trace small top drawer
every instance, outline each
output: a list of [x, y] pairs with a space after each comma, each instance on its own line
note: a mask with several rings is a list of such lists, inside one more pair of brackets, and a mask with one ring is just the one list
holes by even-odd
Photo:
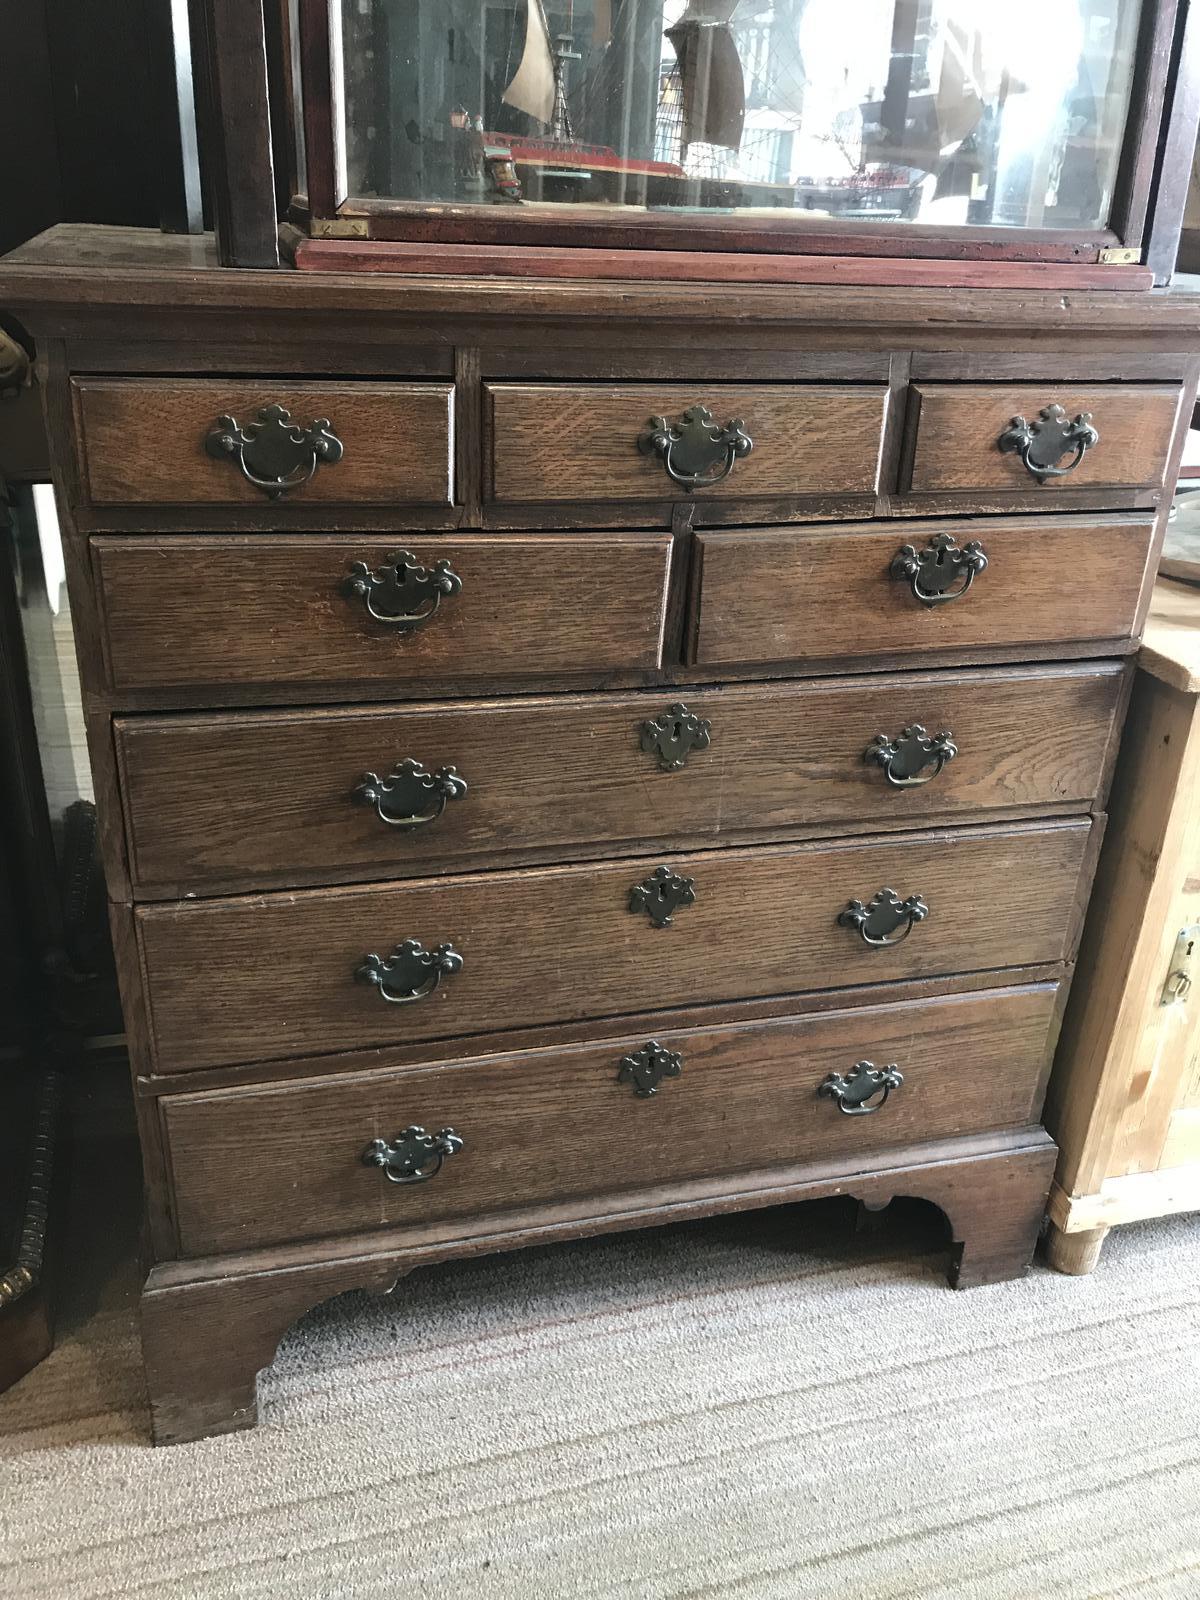
[[445, 505], [453, 499], [453, 387], [446, 382], [297, 384], [295, 380], [77, 379], [72, 383], [81, 443], [81, 470], [87, 494], [94, 504], [236, 505], [298, 502]]
[[868, 495], [876, 493], [887, 391], [883, 386], [775, 384], [600, 385], [496, 383], [485, 386], [490, 423], [490, 499], [503, 502], [663, 500], [694, 492], [730, 498]]
[[910, 392], [916, 430], [907, 491], [917, 493], [993, 490], [1024, 492], [1061, 489], [1155, 489], [1163, 487], [1172, 434], [1184, 391], [1177, 385], [1110, 384], [1085, 387], [1059, 386], [1049, 381], [1027, 386], [948, 384], [919, 384]]

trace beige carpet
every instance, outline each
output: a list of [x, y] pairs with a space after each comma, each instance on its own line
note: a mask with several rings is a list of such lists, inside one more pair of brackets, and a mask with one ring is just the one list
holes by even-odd
[[930, 1219], [918, 1208], [855, 1237], [840, 1206], [823, 1204], [433, 1269], [409, 1279], [390, 1302], [355, 1296], [323, 1307], [292, 1332], [262, 1390], [263, 1423], [256, 1432], [157, 1452], [147, 1446], [126, 1241], [104, 1210], [57, 1352], [0, 1403], [0, 1595], [21, 1600], [435, 1595], [449, 1597], [736, 1597], [740, 1600], [1065, 1600], [1200, 1596], [1200, 1219], [1183, 1218], [1115, 1233], [1096, 1276], [1072, 1281], [1039, 1268], [1024, 1283], [951, 1294]]

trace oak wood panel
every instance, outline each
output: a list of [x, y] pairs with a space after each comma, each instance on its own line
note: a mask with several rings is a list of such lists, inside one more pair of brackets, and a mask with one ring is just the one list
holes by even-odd
[[[910, 393], [916, 413], [916, 433], [909, 489], [920, 492], [999, 488], [1028, 492], [1032, 485], [1047, 495], [1050, 505], [1057, 490], [1115, 486], [1157, 488], [1163, 484], [1170, 444], [1184, 392], [1180, 386], [1123, 384], [1087, 387], [1042, 380], [1037, 385], [917, 384]], [[1069, 475], [1037, 484], [1016, 454], [1001, 453], [997, 442], [1015, 415], [1033, 423], [1043, 407], [1059, 403], [1070, 416], [1090, 412], [1100, 440]]]
[[1055, 261], [985, 262], [977, 260], [882, 259], [862, 256], [617, 248], [609, 249], [521, 244], [446, 244], [402, 241], [381, 237], [366, 240], [312, 239], [293, 230], [284, 245], [296, 269], [308, 272], [386, 272], [418, 275], [463, 273], [514, 278], [580, 278], [628, 280], [706, 281], [840, 284], [1010, 288], [1047, 287], [1122, 290], [1150, 288], [1155, 278], [1149, 268]]
[[[673, 692], [215, 715], [117, 718], [115, 731], [136, 889], [179, 895], [292, 880], [415, 875], [501, 861], [507, 853], [633, 845], [636, 840], [729, 839], [758, 830], [852, 823], [896, 825], [1010, 807], [1091, 803], [1100, 787], [1125, 674], [1117, 662], [700, 689], [686, 693], [687, 709], [711, 723], [710, 746], [690, 753], [685, 768], [669, 773], [639, 746], [642, 723], [670, 709]], [[384, 775], [405, 758], [418, 760], [430, 771], [453, 765], [469, 787], [434, 822], [408, 832], [389, 825], [351, 795], [367, 770]], [[878, 732], [894, 737], [912, 723], [953, 733], [959, 752], [931, 782], [897, 788], [863, 754]]]
[[[92, 501], [105, 504], [254, 505], [285, 524], [292, 504], [344, 503], [445, 505], [453, 500], [453, 387], [445, 383], [302, 382], [290, 375], [279, 379], [77, 378], [73, 381], [85, 486]], [[260, 408], [278, 402], [301, 427], [326, 417], [345, 448], [339, 463], [319, 464], [311, 480], [274, 504], [245, 480], [234, 458], [213, 459], [205, 451], [205, 438], [223, 414], [231, 414], [242, 427], [254, 421]]]
[[[1162, 582], [1155, 589], [1154, 610], [1168, 597], [1168, 623], [1157, 630], [1156, 648], [1141, 657], [1113, 792], [1112, 824], [1097, 869], [1097, 891], [1081, 944], [1078, 980], [1067, 1012], [1047, 1110], [1049, 1123], [1062, 1143], [1057, 1179], [1062, 1201], [1055, 1223], [1068, 1233], [1128, 1220], [1154, 1191], [1153, 1185], [1132, 1184], [1134, 1211], [1114, 1202], [1128, 1178], [1181, 1164], [1199, 1156], [1188, 1106], [1197, 1096], [1200, 1031], [1194, 985], [1164, 1004], [1164, 986], [1179, 964], [1176, 937], [1200, 924], [1200, 703], [1193, 674], [1200, 614], [1194, 591]], [[1170, 1179], [1164, 1199], [1187, 1179], [1181, 1172]]]
[[[113, 688], [247, 684], [320, 684], [559, 672], [659, 665], [670, 538], [665, 534], [616, 533], [604, 536], [504, 535], [448, 537], [376, 536], [180, 537], [161, 544], [135, 538], [97, 537], [92, 544], [107, 627], [107, 653]], [[401, 547], [427, 566], [446, 558], [462, 580], [462, 592], [443, 598], [434, 617], [406, 635], [369, 618], [363, 600], [341, 591], [355, 561], [377, 570]]]
[[194, 333], [178, 319], [191, 312], [210, 325], [215, 317], [252, 314], [293, 316], [297, 334], [333, 317], [345, 321], [347, 308], [368, 319], [392, 317], [425, 329], [433, 317], [463, 316], [493, 324], [496, 336], [511, 344], [517, 324], [545, 316], [575, 319], [575, 327], [610, 335], [616, 325], [695, 330], [763, 327], [801, 334], [808, 348], [828, 330], [854, 348], [862, 333], [878, 345], [881, 336], [926, 349], [955, 350], [966, 334], [976, 345], [1044, 352], [1052, 337], [1074, 350], [1085, 340], [1091, 356], [1117, 338], [1144, 355], [1147, 345], [1174, 351], [1200, 349], [1200, 295], [1182, 286], [1169, 292], [1086, 291], [892, 288], [872, 294], [851, 286], [704, 284], [656, 282], [617, 284], [579, 280], [506, 281], [457, 276], [416, 279], [386, 274], [229, 273], [212, 267], [211, 241], [160, 235], [152, 230], [60, 224], [9, 254], [0, 267], [0, 298], [8, 309], [28, 312], [41, 332], [72, 308], [85, 308], [88, 328], [129, 326], [128, 310], [136, 308], [139, 326], [148, 312], [167, 307], [175, 319], [170, 337], [180, 341]]
[[[462, 1066], [386, 1071], [212, 1094], [172, 1096], [161, 1102], [172, 1162], [180, 1246], [185, 1255], [246, 1248], [304, 1237], [468, 1216], [583, 1195], [600, 1197], [626, 1189], [812, 1158], [878, 1153], [915, 1140], [1024, 1124], [1035, 1118], [1056, 988], [1051, 985], [705, 1031], [664, 1034], [661, 1044], [683, 1056], [680, 1077], [663, 1081], [656, 1096], [641, 1099], [617, 1077], [620, 1059], [647, 1041], [630, 1032], [600, 1044], [499, 1056]], [[432, 1131], [452, 1126], [465, 1142], [435, 1179], [417, 1185], [395, 1185], [360, 1159], [367, 1144], [415, 1124]], [[846, 1073], [861, 1059], [899, 1067], [905, 1080], [870, 1117], [849, 1117], [816, 1090], [828, 1073]]]
[[637, 441], [654, 415], [665, 415], [671, 422], [690, 405], [707, 405], [718, 427], [740, 417], [754, 447], [717, 486], [697, 491], [697, 498], [872, 493], [877, 489], [887, 388], [879, 386], [713, 384], [697, 381], [687, 384], [590, 385], [489, 383], [484, 388], [489, 417], [490, 495], [496, 501], [647, 500], [680, 496], [657, 458], [640, 453]]
[[[1154, 523], [1141, 517], [971, 519], [886, 526], [877, 523], [827, 528], [698, 533], [696, 537], [698, 606], [691, 660], [700, 665], [781, 660], [813, 661], [854, 651], [862, 656], [922, 654], [942, 650], [1129, 636], [1133, 630], [1153, 542]], [[920, 552], [935, 534], [951, 534], [959, 545], [978, 539], [989, 561], [967, 594], [931, 607], [914, 598], [906, 579], [891, 576], [891, 562], [906, 543]]]
[[[604, 863], [142, 907], [136, 916], [155, 1035], [157, 1069], [164, 1072], [641, 1011], [671, 1006], [1063, 960], [1090, 820], [919, 834], [888, 839], [723, 851], [674, 858], [655, 855]], [[451, 941], [464, 967], [415, 1004], [395, 1005], [353, 976], [369, 953], [385, 956], [404, 939], [419, 939], [427, 949]], [[851, 899], [867, 900], [888, 886], [926, 899], [930, 915], [895, 947], [871, 948], [836, 919]], [[695, 880], [695, 903], [676, 911], [673, 926], [655, 927], [645, 913], [630, 911], [630, 891], [662, 864]]]
[[[714, 1003], [679, 1003], [651, 1014], [655, 1030], [709, 1028], [839, 1010], [878, 1003], [881, 992], [892, 1003], [1010, 987], [1014, 980], [1012, 967], [889, 982], [883, 991], [874, 981], [846, 987]], [[380, 1047], [371, 1045], [324, 1055], [269, 1060], [189, 1070], [184, 1085], [176, 1073], [135, 1076], [134, 1085], [136, 1100], [143, 1109], [159, 1098], [180, 1093], [270, 1083], [371, 1070], [378, 1065]], [[396, 1042], [386, 1045], [388, 1062], [396, 1067], [422, 1065], [435, 1055], [462, 1061], [494, 1054], [589, 1043], [613, 1030], [614, 1022], [585, 1019], [455, 1037], [450, 1047], [433, 1046], [427, 1041]], [[1062, 960], [1021, 966], [1021, 983], [1061, 982], [1065, 972]], [[626, 1017], [620, 1026], [631, 1025]]]

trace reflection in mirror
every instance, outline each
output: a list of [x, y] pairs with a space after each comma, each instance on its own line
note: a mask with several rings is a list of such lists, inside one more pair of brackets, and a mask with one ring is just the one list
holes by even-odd
[[1138, 21], [1138, 0], [1007, 0], [654, 0], [341, 0], [347, 165], [350, 196], [505, 207], [568, 204], [610, 214], [615, 208], [670, 209], [817, 220], [1080, 229], [1107, 223], [1128, 104]]

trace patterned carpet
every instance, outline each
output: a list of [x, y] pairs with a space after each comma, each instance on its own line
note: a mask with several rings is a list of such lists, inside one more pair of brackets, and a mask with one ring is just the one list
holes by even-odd
[[406, 1280], [390, 1301], [354, 1295], [321, 1308], [292, 1331], [261, 1388], [263, 1421], [258, 1431], [158, 1452], [148, 1448], [137, 1355], [129, 1231], [109, 1224], [134, 1209], [131, 1165], [106, 1163], [123, 1176], [86, 1214], [105, 1226], [82, 1239], [59, 1349], [0, 1404], [0, 1595], [13, 1600], [391, 1596], [404, 1592], [493, 1600], [627, 1596], [642, 1600], [1116, 1600], [1200, 1596], [1200, 1219], [1184, 1217], [1114, 1233], [1096, 1276], [1069, 1280], [1039, 1268], [1025, 1282], [953, 1294], [944, 1285], [940, 1233], [930, 1212], [914, 1206], [855, 1235], [848, 1210], [833, 1202], [428, 1269]]

